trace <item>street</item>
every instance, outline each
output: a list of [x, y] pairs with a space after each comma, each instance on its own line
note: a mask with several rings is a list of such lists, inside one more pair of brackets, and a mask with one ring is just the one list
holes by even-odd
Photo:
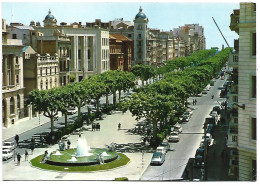
[[[210, 112], [215, 105], [219, 105], [217, 101], [221, 102], [224, 101], [223, 98], [219, 98], [220, 89], [219, 91], [218, 88], [223, 86], [225, 80], [218, 79], [215, 83], [214, 87], [211, 87], [210, 91], [206, 94], [201, 97], [196, 97], [189, 98], [189, 102], [191, 103], [191, 107], [195, 108], [193, 111], [193, 115], [189, 121], [190, 122], [183, 122], [182, 127], [183, 131], [180, 135], [180, 141], [177, 143], [171, 143], [171, 147], [172, 151], [169, 151], [166, 155], [166, 159], [162, 166], [149, 166], [142, 176], [141, 180], [153, 181], [158, 180], [176, 180], [183, 179], [184, 175], [184, 171], [187, 164], [189, 158], [194, 158], [196, 150], [199, 146], [201, 139], [203, 135], [203, 126], [205, 118], [208, 117]], [[197, 105], [192, 105], [193, 99], [197, 99]], [[212, 94], [214, 95], [214, 99], [211, 98]], [[200, 133], [202, 134], [195, 134]]]

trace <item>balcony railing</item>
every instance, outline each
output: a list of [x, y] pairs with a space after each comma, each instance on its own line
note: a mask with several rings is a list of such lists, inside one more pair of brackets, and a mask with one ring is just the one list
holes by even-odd
[[238, 66], [239, 58], [238, 54], [229, 54], [229, 60], [228, 65], [229, 67], [233, 67], [237, 68]]
[[228, 133], [227, 146], [227, 147], [232, 148], [236, 148], [238, 144], [237, 140], [238, 142], [238, 134], [230, 133]]

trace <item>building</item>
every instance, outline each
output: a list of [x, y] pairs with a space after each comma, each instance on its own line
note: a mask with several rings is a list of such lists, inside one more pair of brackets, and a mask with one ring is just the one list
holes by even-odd
[[110, 69], [112, 70], [116, 70], [129, 71], [131, 70], [132, 54], [133, 45], [133, 41], [122, 34], [110, 34]]
[[33, 26], [35, 32], [32, 39], [33, 43], [32, 46], [39, 54], [44, 55], [48, 53], [53, 56], [57, 52], [60, 61], [61, 67], [60, 71], [61, 75], [60, 80], [60, 85], [64, 85], [70, 82], [78, 82], [88, 77], [93, 75], [102, 73], [110, 69], [109, 58], [109, 33], [107, 29], [97, 28], [88, 28], [81, 25], [81, 22], [77, 23], [76, 22], [69, 25], [63, 21], [60, 25], [56, 25], [57, 21], [49, 10], [49, 14], [45, 17], [44, 21], [44, 27], [38, 26]]
[[26, 46], [30, 45], [30, 34], [32, 30], [34, 30], [35, 29], [31, 26], [27, 26], [20, 23], [11, 23], [9, 27], [8, 25], [8, 31], [10, 34], [8, 35], [8, 39], [18, 39], [22, 40], [22, 44]]
[[30, 46], [28, 46], [23, 49], [24, 61], [24, 84], [26, 88], [24, 92], [24, 96], [27, 97], [29, 92], [35, 89], [43, 90], [47, 90], [59, 86], [59, 61], [57, 53], [53, 56], [49, 56], [51, 55], [47, 53], [45, 56], [41, 56], [41, 55], [36, 53]]
[[231, 15], [230, 29], [239, 34], [239, 41], [235, 40], [234, 44], [235, 52], [229, 56], [229, 66], [233, 67], [233, 73], [231, 76], [232, 83], [229, 94], [228, 103], [229, 107], [233, 108], [230, 117], [228, 139], [228, 146], [230, 149], [230, 176], [232, 176], [239, 180], [247, 181], [250, 180], [256, 180], [256, 140], [257, 136], [256, 125], [257, 124], [256, 119], [256, 3], [240, 3], [240, 10], [235, 10]]
[[[178, 48], [175, 48], [176, 52], [175, 53], [175, 57], [182, 57], [191, 55], [194, 52], [198, 50], [204, 50], [206, 47], [206, 39], [204, 35], [204, 28], [198, 24], [185, 24], [185, 26], [181, 26], [178, 28], [174, 28], [173, 33], [176, 40], [175, 41], [176, 47]], [[185, 50], [184, 48], [185, 46]]]
[[4, 127], [10, 127], [10, 125], [15, 124], [17, 120], [23, 118], [25, 113], [24, 106], [24, 92], [23, 71], [23, 55], [22, 50], [24, 47], [22, 40], [16, 39], [9, 39], [9, 34], [10, 34], [7, 30], [6, 23], [4, 19], [2, 19], [2, 122]]
[[146, 56], [147, 51], [146, 51], [148, 27], [147, 26], [148, 22], [148, 18], [146, 16], [142, 11], [143, 10], [140, 6], [139, 13], [135, 16], [134, 23], [134, 58], [135, 64], [143, 64], [145, 65], [150, 64], [147, 60], [147, 54]]

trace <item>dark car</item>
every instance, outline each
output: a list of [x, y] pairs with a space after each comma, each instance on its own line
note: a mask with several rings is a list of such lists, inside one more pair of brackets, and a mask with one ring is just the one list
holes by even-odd
[[217, 111], [218, 114], [220, 114], [220, 106], [214, 106], [213, 109], [213, 111]]
[[163, 142], [159, 145], [165, 147], [166, 151], [166, 152], [170, 150], [170, 144], [167, 142]]
[[202, 148], [198, 148], [196, 151], [195, 157], [199, 155], [203, 157], [204, 157], [204, 149]]
[[214, 130], [214, 125], [212, 124], [208, 124], [207, 126], [206, 133], [208, 133], [213, 134]]

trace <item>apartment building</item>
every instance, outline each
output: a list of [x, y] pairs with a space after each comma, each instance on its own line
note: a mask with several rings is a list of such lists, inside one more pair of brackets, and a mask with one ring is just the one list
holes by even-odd
[[16, 39], [10, 39], [9, 33], [6, 26], [6, 21], [2, 18], [2, 123], [4, 127], [9, 127], [17, 122], [17, 120], [24, 117], [24, 93], [23, 70], [23, 55], [22, 51], [24, 47], [22, 40]]
[[204, 50], [206, 47], [206, 39], [204, 35], [204, 28], [198, 24], [186, 24], [183, 26], [178, 27], [180, 28], [174, 28], [173, 32], [175, 40], [175, 48], [176, 52], [175, 53], [175, 57], [181, 57], [188, 56], [194, 52], [198, 50]]
[[[256, 3], [240, 3], [240, 9], [234, 11], [231, 15], [230, 29], [238, 34], [239, 34], [239, 41], [235, 41], [235, 52], [229, 57], [229, 66], [234, 68], [233, 73], [231, 76], [232, 84], [230, 90], [228, 101], [229, 107], [233, 108], [230, 116], [229, 131], [228, 136], [229, 136], [227, 145], [230, 149], [230, 175], [241, 181], [256, 180], [256, 138], [257, 140], [256, 121]], [[233, 129], [237, 133], [235, 136]], [[237, 112], [233, 110], [237, 110]]]

